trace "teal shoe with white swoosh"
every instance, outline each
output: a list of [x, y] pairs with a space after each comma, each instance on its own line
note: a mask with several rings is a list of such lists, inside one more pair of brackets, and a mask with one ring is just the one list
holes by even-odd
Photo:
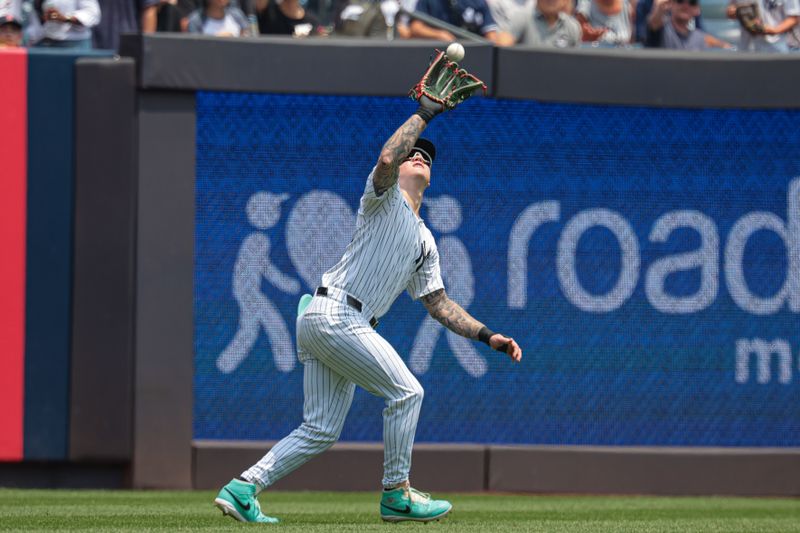
[[215, 505], [226, 515], [230, 516], [241, 522], [262, 523], [279, 523], [279, 519], [267, 516], [263, 514], [256, 496], [256, 487], [254, 484], [245, 482], [237, 479], [233, 479], [221, 489], [214, 501]]
[[410, 487], [399, 487], [389, 491], [383, 490], [380, 506], [381, 517], [384, 521], [391, 522], [412, 521], [427, 522], [444, 518], [452, 509], [452, 504], [445, 500], [434, 500], [427, 494]]

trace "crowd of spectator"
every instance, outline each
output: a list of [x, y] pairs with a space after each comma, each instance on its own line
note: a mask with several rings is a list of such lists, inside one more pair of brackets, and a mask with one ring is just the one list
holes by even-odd
[[231, 37], [242, 37], [273, 34], [288, 35], [299, 38], [341, 35], [378, 38], [456, 40], [455, 32], [434, 22], [439, 21], [481, 36], [499, 46], [527, 45], [563, 48], [585, 46], [661, 48], [687, 50], [721, 49], [782, 52], [800, 51], [800, 0], [730, 0], [725, 16], [740, 22], [740, 42], [726, 42], [705, 31], [699, 0], [102, 0], [102, 9], [99, 0], [0, 0], [0, 46], [20, 46], [118, 49], [120, 34], [128, 32], [180, 32]]

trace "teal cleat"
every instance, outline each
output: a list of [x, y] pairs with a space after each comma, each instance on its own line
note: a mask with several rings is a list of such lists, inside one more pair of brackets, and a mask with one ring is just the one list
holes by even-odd
[[303, 314], [308, 306], [311, 302], [314, 297], [310, 294], [304, 294], [298, 302], [297, 315], [299, 318]]
[[260, 505], [256, 497], [256, 486], [253, 484], [234, 479], [225, 486], [220, 491], [214, 501], [216, 506], [223, 512], [223, 515], [229, 515], [241, 522], [262, 523], [279, 523], [279, 519], [264, 515], [261, 511]]
[[453, 509], [450, 502], [443, 500], [432, 500], [429, 494], [420, 492], [410, 487], [400, 487], [389, 491], [383, 491], [380, 505], [381, 517], [384, 521], [391, 522], [413, 521], [426, 522], [442, 519]]

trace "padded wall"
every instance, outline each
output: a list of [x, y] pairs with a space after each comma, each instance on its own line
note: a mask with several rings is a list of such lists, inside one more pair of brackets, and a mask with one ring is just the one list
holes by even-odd
[[72, 305], [72, 333], [69, 459], [74, 460], [129, 461], [132, 449], [133, 389], [133, 340], [136, 179], [136, 103], [134, 62], [130, 59], [82, 58], [76, 62], [76, 112], [75, 151], [76, 163], [73, 300]]
[[[67, 455], [68, 441], [72, 264], [72, 238], [74, 206], [74, 64], [76, 59], [87, 54], [70, 51], [31, 49], [29, 53], [28, 94], [28, 152], [26, 313], [25, 434], [25, 459], [64, 459]], [[107, 52], [95, 55], [111, 55]]]
[[0, 370], [0, 457], [0, 461], [21, 461], [23, 450], [23, 425], [25, 282], [26, 142], [27, 118], [26, 114], [27, 86], [27, 56], [24, 51], [0, 50], [0, 69], [4, 74], [4, 82], [0, 84], [0, 99], [4, 104], [0, 109], [0, 151], [3, 163], [3, 192], [0, 196], [0, 249], [4, 255], [0, 264]]

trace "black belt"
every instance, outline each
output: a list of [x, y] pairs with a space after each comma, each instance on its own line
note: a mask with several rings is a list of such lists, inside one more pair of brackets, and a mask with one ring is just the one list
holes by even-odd
[[[363, 306], [359, 300], [348, 294], [346, 296], [346, 303], [359, 312], [362, 312]], [[318, 296], [328, 296], [328, 288], [322, 286], [317, 288], [315, 294]], [[368, 320], [371, 327], [376, 328], [378, 324], [378, 321], [374, 316]]]

